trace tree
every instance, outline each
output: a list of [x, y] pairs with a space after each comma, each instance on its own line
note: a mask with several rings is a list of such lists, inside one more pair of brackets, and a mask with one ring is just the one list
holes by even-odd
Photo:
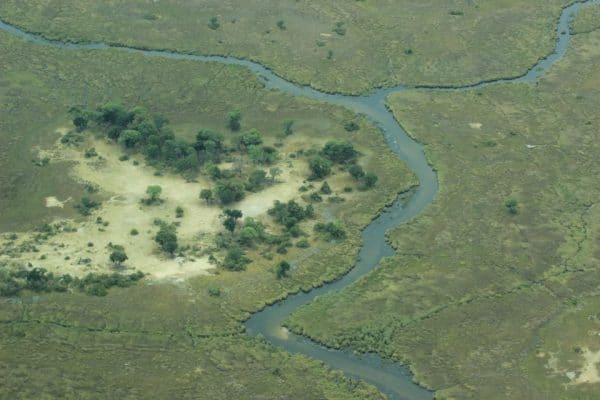
[[162, 250], [171, 254], [172, 254], [176, 251], [178, 247], [176, 231], [174, 226], [165, 224], [163, 223], [155, 237], [155, 241], [159, 244]]
[[222, 216], [225, 218], [223, 222], [224, 227], [229, 231], [232, 233], [235, 231], [237, 220], [243, 216], [242, 211], [235, 209], [225, 209]]
[[233, 131], [239, 131], [241, 127], [241, 120], [242, 116], [240, 111], [236, 110], [231, 112], [228, 115], [228, 124], [229, 128]]
[[330, 174], [331, 170], [331, 162], [328, 160], [320, 156], [314, 156], [309, 159], [309, 166], [312, 173], [309, 179], [321, 179], [325, 177]]
[[246, 265], [249, 261], [245, 256], [244, 251], [238, 246], [234, 244], [228, 251], [223, 261], [223, 268], [233, 271], [240, 271], [245, 270]]
[[208, 204], [212, 203], [213, 199], [213, 194], [212, 190], [208, 189], [203, 189], [200, 191], [199, 198], [205, 200], [207, 204]]
[[132, 148], [136, 146], [140, 141], [142, 137], [141, 133], [136, 130], [127, 129], [127, 130], [122, 131], [118, 139], [118, 142], [123, 145], [127, 148]]
[[274, 183], [275, 183], [276, 177], [282, 173], [282, 170], [278, 167], [272, 167], [269, 169], [269, 173], [271, 177], [271, 182]]
[[221, 203], [226, 205], [241, 200], [244, 196], [244, 186], [242, 182], [238, 179], [222, 179], [217, 182], [216, 187], [216, 195], [219, 199]]
[[286, 261], [282, 261], [277, 265], [276, 269], [276, 273], [277, 279], [280, 279], [287, 276], [287, 274], [291, 267], [289, 263]]
[[239, 137], [239, 143], [241, 148], [246, 149], [252, 146], [257, 146], [263, 143], [262, 134], [257, 130], [253, 128]]
[[277, 21], [277, 27], [281, 30], [286, 30], [285, 20], [284, 22], [284, 20], [281, 20]]
[[193, 146], [197, 152], [201, 162], [205, 162], [208, 161], [218, 163], [222, 152], [224, 148], [224, 138], [222, 134], [208, 130], [200, 130], [196, 136], [196, 141]]
[[150, 197], [144, 201], [147, 204], [153, 204], [161, 201], [160, 196], [162, 192], [162, 190], [161, 186], [157, 185], [149, 185], [146, 190], [146, 194]]
[[127, 254], [121, 246], [118, 247], [120, 248], [114, 248], [109, 257], [110, 261], [116, 266], [121, 266], [123, 262], [125, 262], [128, 258]]
[[81, 114], [77, 114], [73, 119], [73, 123], [76, 128], [80, 132], [86, 129], [88, 125], [90, 119], [86, 116], [88, 115]]
[[515, 199], [512, 198], [505, 201], [505, 206], [509, 212], [509, 213], [514, 215], [518, 213], [518, 203], [516, 199]]
[[348, 141], [331, 141], [326, 143], [323, 149], [322, 153], [330, 160], [335, 163], [347, 163], [353, 161], [356, 157], [358, 153], [357, 153], [352, 144]]
[[364, 183], [366, 188], [371, 188], [375, 185], [378, 180], [378, 176], [376, 174], [372, 173], [367, 173], [364, 178]]
[[322, 185], [321, 184], [320, 192], [323, 194], [328, 195], [332, 193], [330, 186], [327, 181], [324, 181]]
[[215, 30], [219, 28], [220, 27], [220, 23], [219, 22], [218, 17], [214, 16], [210, 18], [208, 25], [210, 29]]
[[292, 120], [286, 120], [283, 125], [284, 127], [284, 134], [287, 136], [289, 136], [293, 134], [293, 127], [294, 121]]
[[359, 180], [365, 176], [365, 172], [361, 166], [357, 164], [352, 164], [354, 165], [350, 166], [349, 171], [350, 175], [356, 180]]
[[248, 178], [246, 186], [247, 190], [255, 192], [263, 188], [266, 178], [266, 172], [260, 169], [256, 169], [251, 172]]

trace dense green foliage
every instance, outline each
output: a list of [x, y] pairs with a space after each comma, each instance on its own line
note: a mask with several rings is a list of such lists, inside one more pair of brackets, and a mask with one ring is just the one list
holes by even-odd
[[279, 201], [275, 201], [273, 207], [268, 210], [268, 214], [279, 224], [289, 229], [293, 227], [298, 223], [306, 219], [314, 217], [314, 208], [310, 205], [303, 207], [299, 205], [296, 201], [291, 200], [286, 203], [283, 203]]
[[176, 230], [175, 226], [163, 222], [159, 222], [159, 230], [156, 235], [154, 239], [156, 243], [158, 243], [161, 249], [166, 252], [172, 254], [177, 250], [178, 246], [178, 242]]
[[57, 276], [43, 268], [31, 268], [33, 269], [10, 270], [0, 269], [0, 296], [16, 296], [22, 291], [26, 290], [34, 292], [64, 292], [71, 289], [76, 289], [91, 295], [101, 296], [106, 295], [108, 289], [115, 287], [128, 287], [144, 277], [143, 272], [137, 272], [127, 275], [117, 273], [105, 274], [99, 274], [91, 273], [82, 278], [73, 277], [68, 274]]

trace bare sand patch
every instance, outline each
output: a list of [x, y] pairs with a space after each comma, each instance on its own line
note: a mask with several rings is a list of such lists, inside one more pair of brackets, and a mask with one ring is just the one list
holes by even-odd
[[574, 384], [592, 383], [600, 383], [600, 351], [594, 352], [587, 348], [582, 348], [583, 352], [584, 364], [580, 372], [579, 376], [575, 379]]
[[48, 208], [64, 208], [65, 204], [72, 200], [72, 198], [70, 197], [63, 201], [58, 200], [55, 196], [50, 196], [45, 198], [45, 206]]
[[482, 128], [482, 123], [478, 123], [472, 122], [473, 123], [469, 123], [469, 126], [473, 129], [478, 129], [478, 130]]
[[[220, 218], [221, 210], [217, 205], [208, 205], [199, 198], [200, 189], [212, 187], [212, 183], [200, 176], [196, 182], [188, 182], [178, 175], [168, 174], [156, 176], [154, 168], [144, 165], [143, 159], [137, 158], [139, 165], [134, 165], [133, 160], [119, 161], [121, 151], [119, 147], [104, 140], [90, 140], [81, 148], [66, 147], [59, 143], [52, 149], [43, 151], [44, 155], [56, 160], [69, 161], [73, 163], [72, 173], [77, 179], [95, 185], [110, 196], [98, 211], [81, 223], [68, 222], [75, 230], [62, 231], [41, 244], [36, 244], [39, 251], [35, 253], [24, 253], [13, 261], [29, 262], [53, 272], [81, 276], [91, 272], [105, 272], [115, 270], [109, 259], [109, 243], [123, 245], [129, 258], [123, 268], [141, 270], [158, 279], [177, 279], [207, 273], [214, 267], [208, 260], [208, 255], [203, 251], [212, 246], [214, 234], [223, 229]], [[277, 177], [277, 183], [258, 193], [247, 193], [244, 200], [229, 207], [241, 209], [245, 216], [259, 217], [267, 212], [275, 200], [287, 201], [297, 197], [297, 189], [302, 183], [305, 171], [295, 168], [300, 162], [281, 163], [282, 174]], [[158, 228], [153, 222], [158, 219], [180, 223], [177, 229], [180, 246], [188, 246], [192, 249], [186, 252], [186, 257], [172, 258], [160, 252], [153, 238]], [[163, 203], [149, 206], [141, 202], [149, 185], [161, 185]], [[65, 202], [50, 196], [46, 201], [47, 206], [64, 208]], [[83, 156], [84, 148], [95, 147], [99, 157], [87, 158]], [[175, 218], [175, 207], [183, 207], [184, 218]], [[21, 242], [33, 239], [34, 233], [20, 237]], [[59, 129], [60, 134], [65, 134], [67, 129]], [[131, 235], [133, 229], [137, 230], [137, 235]], [[39, 259], [32, 260], [32, 255]]]

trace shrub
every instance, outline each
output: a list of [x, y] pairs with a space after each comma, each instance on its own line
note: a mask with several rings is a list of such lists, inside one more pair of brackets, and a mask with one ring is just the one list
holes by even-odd
[[323, 194], [328, 195], [332, 193], [332, 191], [327, 181], [324, 181], [322, 185], [321, 184], [320, 192]]
[[286, 261], [281, 261], [276, 267], [276, 271], [275, 269], [277, 279], [280, 279], [286, 277], [288, 272], [291, 268], [290, 264]]
[[177, 206], [175, 210], [176, 218], [182, 218], [184, 214], [184, 211], [182, 207], [178, 206]]
[[85, 196], [81, 198], [80, 203], [76, 204], [74, 207], [83, 215], [90, 215], [92, 211], [99, 208], [101, 204], [97, 201], [88, 197]]
[[244, 184], [238, 179], [222, 179], [217, 182], [216, 189], [216, 195], [220, 202], [225, 205], [233, 203], [243, 199], [244, 195]]
[[354, 160], [358, 154], [351, 143], [348, 141], [331, 141], [326, 143], [322, 151], [323, 155], [333, 162], [336, 163], [348, 163], [354, 161]]
[[352, 121], [346, 121], [344, 124], [344, 126], [345, 130], [349, 132], [356, 131], [360, 129], [360, 127], [356, 122]]
[[134, 228], [134, 230], [133, 228], [130, 232], [130, 235], [135, 236], [139, 234], [139, 231], [138, 230]]
[[286, 26], [284, 21], [283, 20], [279, 20], [278, 22], [277, 20], [277, 27], [281, 30], [286, 30]]
[[228, 251], [223, 261], [223, 267], [228, 270], [233, 271], [242, 271], [246, 269], [246, 265], [251, 261], [246, 257], [244, 251], [240, 247], [236, 246], [232, 246]]
[[350, 166], [349, 171], [350, 175], [356, 180], [359, 180], [365, 177], [365, 172], [361, 166], [357, 164], [354, 164]]
[[229, 128], [233, 131], [239, 131], [241, 127], [241, 120], [242, 116], [240, 111], [235, 110], [235, 111], [230, 112], [228, 115], [228, 124]]
[[328, 223], [318, 223], [314, 226], [314, 230], [320, 233], [324, 233], [328, 240], [345, 239], [346, 235], [345, 231], [338, 223], [330, 222]]
[[148, 196], [148, 198], [143, 200], [144, 203], [148, 205], [154, 204], [162, 202], [163, 201], [159, 198], [162, 192], [162, 187], [158, 185], [151, 185], [146, 188], [146, 193]]
[[157, 242], [163, 251], [172, 254], [176, 251], [178, 247], [176, 231], [175, 226], [164, 223], [160, 223], [160, 228], [158, 232], [155, 237], [155, 242]]
[[221, 295], [221, 291], [220, 288], [216, 287], [209, 287], [208, 290], [209, 295], [212, 297], [218, 297]]
[[95, 148], [93, 147], [88, 149], [87, 149], [84, 154], [85, 159], [86, 158], [90, 158], [98, 156], [98, 154]]
[[328, 160], [320, 156], [314, 156], [309, 159], [309, 167], [311, 171], [311, 175], [310, 175], [309, 179], [321, 179], [329, 175], [331, 171], [331, 162]]
[[364, 184], [365, 188], [373, 188], [378, 180], [378, 176], [373, 173], [367, 173], [364, 177]]
[[128, 259], [128, 257], [124, 249], [120, 246], [118, 248], [114, 248], [111, 253], [109, 257], [110, 260], [114, 265], [119, 266]]
[[332, 29], [333, 31], [334, 32], [339, 35], [342, 36], [346, 34], [346, 28], [344, 22], [338, 21], [337, 23], [336, 21], [334, 28]]
[[289, 136], [293, 134], [293, 127], [294, 121], [292, 120], [286, 120], [283, 125], [284, 129], [284, 134], [287, 136]]
[[209, 23], [208, 24], [209, 28], [213, 30], [217, 30], [220, 26], [220, 21], [219, 23], [218, 17], [214, 16], [209, 19]]
[[504, 204], [509, 213], [514, 215], [518, 213], [518, 203], [516, 199], [512, 198], [511, 199], [507, 199]]

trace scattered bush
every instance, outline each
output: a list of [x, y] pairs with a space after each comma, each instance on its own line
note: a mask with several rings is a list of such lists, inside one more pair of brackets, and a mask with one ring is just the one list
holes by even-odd
[[348, 141], [331, 141], [326, 143], [321, 153], [330, 160], [335, 163], [339, 163], [340, 164], [353, 162], [357, 158], [358, 152], [354, 148], [352, 144]]
[[142, 200], [143, 204], [150, 205], [160, 203], [164, 200], [160, 199], [160, 197], [162, 191], [162, 187], [158, 185], [151, 185], [146, 188], [146, 193], [148, 196], [148, 198]]
[[314, 210], [312, 206], [308, 205], [304, 208], [297, 204], [293, 199], [285, 203], [278, 201], [274, 201], [274, 207], [268, 210], [268, 214], [279, 224], [284, 226], [289, 229], [298, 223], [306, 219], [314, 217]]
[[112, 251], [110, 254], [109, 258], [112, 263], [116, 266], [121, 266], [123, 262], [125, 262], [128, 258], [127, 254], [122, 246], [112, 246]]
[[85, 197], [82, 197], [79, 203], [74, 206], [81, 214], [86, 216], [91, 214], [93, 210], [97, 210], [100, 206], [100, 202], [97, 201], [88, 197], [84, 196]]
[[95, 148], [93, 147], [88, 149], [87, 149], [84, 154], [84, 157], [87, 158], [92, 158], [98, 156], [98, 154]]
[[217, 16], [214, 16], [209, 19], [209, 23], [208, 24], [209, 28], [213, 30], [217, 30], [220, 26], [220, 24], [219, 20]]
[[216, 287], [209, 287], [208, 290], [209, 295], [212, 297], [220, 297], [221, 293], [221, 292], [220, 288]]
[[155, 237], [155, 242], [157, 242], [163, 251], [172, 254], [177, 250], [178, 246], [178, 242], [176, 232], [176, 227], [172, 225], [169, 225], [163, 222], [159, 222], [160, 228], [158, 232]]
[[352, 121], [346, 121], [344, 124], [344, 126], [345, 130], [349, 132], [356, 131], [360, 129], [360, 127], [356, 122]]
[[331, 162], [323, 157], [317, 155], [313, 156], [309, 159], [309, 167], [311, 171], [310, 179], [312, 180], [321, 179], [329, 175], [331, 171]]
[[518, 203], [516, 199], [512, 198], [511, 199], [507, 199], [504, 204], [509, 213], [515, 215], [518, 213]]
[[359, 180], [365, 177], [365, 172], [361, 166], [357, 164], [354, 164], [350, 166], [349, 171], [350, 175], [356, 180]]
[[331, 222], [327, 223], [318, 223], [314, 226], [314, 230], [325, 235], [329, 241], [333, 240], [344, 239], [346, 236], [345, 230], [338, 223]]
[[223, 267], [228, 270], [233, 271], [242, 271], [246, 269], [246, 266], [250, 261], [245, 255], [244, 251], [240, 247], [236, 246], [231, 246], [228, 250], [226, 255], [223, 261]]
[[289, 270], [290, 270], [291, 266], [287, 261], [281, 261], [276, 267], [275, 271], [277, 279], [280, 279], [286, 277]]
[[278, 22], [277, 20], [277, 27], [281, 30], [285, 30], [287, 29], [284, 21], [283, 20], [279, 20]]
[[138, 230], [134, 228], [134, 229], [131, 230], [130, 233], [131, 236], [136, 236], [140, 233], [139, 232]]
[[342, 36], [346, 34], [346, 30], [345, 23], [340, 21], [338, 21], [337, 23], [336, 21], [334, 28], [332, 29], [333, 31], [334, 32], [339, 35]]
[[239, 131], [241, 127], [241, 119], [242, 117], [241, 112], [236, 110], [237, 111], [233, 111], [228, 114], [228, 124], [229, 128], [233, 131]]
[[233, 203], [242, 200], [244, 197], [244, 184], [238, 179], [222, 179], [217, 182], [216, 187], [216, 195], [220, 202], [225, 205]]
[[293, 129], [294, 121], [292, 120], [287, 120], [283, 122], [284, 134], [287, 136], [289, 136], [293, 134]]
[[182, 207], [178, 206], [177, 206], [175, 210], [176, 219], [177, 218], [182, 218], [184, 215], [184, 211]]
[[200, 199], [205, 200], [206, 204], [211, 204], [213, 200], [213, 195], [212, 190], [208, 189], [202, 189], [199, 195]]

